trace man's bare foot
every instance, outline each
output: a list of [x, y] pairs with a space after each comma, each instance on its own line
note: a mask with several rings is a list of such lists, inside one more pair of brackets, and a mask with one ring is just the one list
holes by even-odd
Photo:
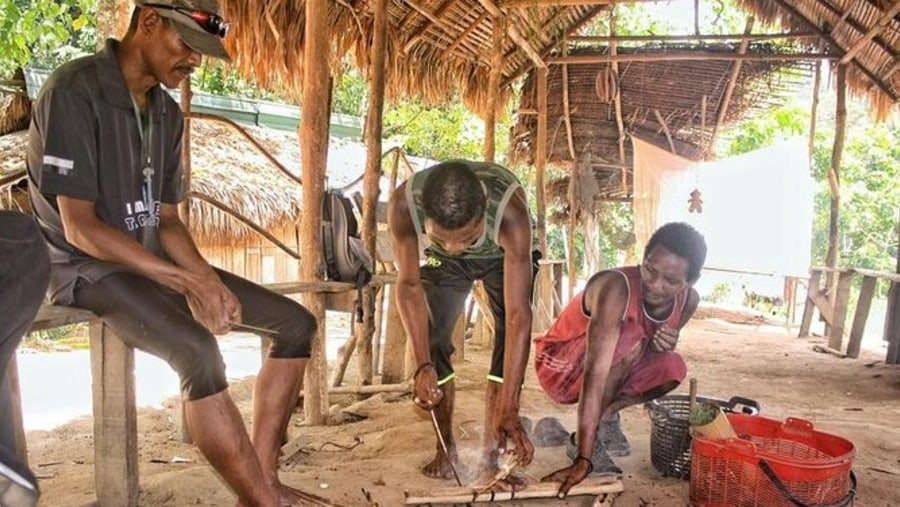
[[[449, 460], [442, 450], [438, 450], [433, 460], [422, 468], [422, 473], [429, 477], [443, 479], [454, 479], [453, 469]], [[456, 465], [457, 461], [455, 453], [451, 451], [451, 456], [454, 461], [453, 464]]]

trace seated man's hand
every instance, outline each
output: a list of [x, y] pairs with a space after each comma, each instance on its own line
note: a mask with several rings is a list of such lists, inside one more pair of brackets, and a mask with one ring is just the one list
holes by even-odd
[[591, 463], [586, 459], [578, 459], [570, 466], [556, 471], [542, 478], [541, 482], [557, 482], [561, 483], [557, 495], [560, 499], [565, 498], [571, 488], [585, 479], [591, 470]]
[[673, 351], [677, 344], [679, 336], [679, 331], [666, 325], [661, 325], [655, 333], [650, 343], [652, 350], [659, 352]]
[[426, 363], [419, 367], [414, 375], [414, 403], [424, 410], [431, 410], [440, 403], [443, 398], [443, 392], [439, 387], [437, 383], [437, 372], [434, 366], [430, 363]]
[[223, 335], [231, 330], [231, 322], [241, 323], [241, 305], [237, 298], [221, 281], [216, 275], [205, 277], [198, 277], [197, 281], [191, 287], [186, 295], [188, 304], [195, 319], [205, 326], [210, 332], [216, 335]]
[[[496, 440], [498, 447], [515, 456], [516, 466], [524, 467], [530, 464], [532, 460], [534, 452], [534, 448], [521, 424], [517, 411], [506, 411], [498, 415], [496, 428], [494, 430], [496, 434]], [[512, 444], [512, 448], [506, 446], [509, 440]]]

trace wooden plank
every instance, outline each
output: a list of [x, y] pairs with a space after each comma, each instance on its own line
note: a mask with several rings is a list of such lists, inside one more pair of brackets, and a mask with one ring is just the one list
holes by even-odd
[[816, 306], [812, 296], [820, 291], [821, 270], [811, 269], [807, 290], [808, 290], [799, 332], [797, 337], [804, 337], [809, 336], [809, 332], [811, 325], [813, 315]]
[[809, 296], [815, 304], [817, 308], [828, 325], [832, 324], [834, 313], [834, 307], [831, 301], [822, 293], [818, 292]]
[[134, 368], [134, 351], [112, 333], [110, 329], [99, 321], [94, 321], [90, 327], [90, 345], [94, 433], [94, 477], [98, 503], [105, 506], [136, 506], [138, 498], [138, 466]]
[[[515, 492], [486, 492], [480, 493], [467, 486], [432, 488], [427, 493], [417, 494], [406, 493], [406, 505], [430, 505], [459, 504], [483, 502], [495, 502], [509, 500], [519, 500], [543, 498], [555, 498], [561, 484], [557, 482], [538, 482], [530, 484], [523, 490]], [[624, 491], [622, 480], [615, 478], [592, 477], [588, 476], [580, 483], [573, 486], [569, 491], [568, 496], [596, 496]]]
[[856, 272], [850, 271], [840, 272], [838, 279], [836, 294], [834, 304], [833, 320], [831, 323], [831, 331], [829, 335], [829, 347], [836, 350], [842, 350], [843, 335], [848, 307], [852, 280]]
[[857, 305], [847, 347], [847, 355], [852, 358], [857, 358], [859, 355], [861, 343], [873, 296], [876, 285], [877, 279], [871, 276], [864, 276], [862, 282]]
[[88, 322], [97, 319], [96, 315], [89, 311], [74, 308], [44, 304], [39, 309], [30, 329], [31, 332], [53, 328], [78, 323]]
[[[888, 301], [888, 310], [885, 322], [884, 338], [888, 346], [885, 362], [887, 364], [900, 364], [900, 283], [892, 283]], [[900, 264], [900, 255], [898, 255], [898, 264]]]

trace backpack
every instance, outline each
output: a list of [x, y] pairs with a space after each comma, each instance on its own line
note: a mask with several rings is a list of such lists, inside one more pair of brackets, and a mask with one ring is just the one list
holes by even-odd
[[374, 261], [361, 240], [351, 200], [342, 194], [341, 189], [328, 189], [323, 193], [322, 210], [322, 242], [327, 276], [329, 280], [354, 283], [357, 290], [357, 320], [362, 322], [361, 287], [369, 282], [374, 271]]

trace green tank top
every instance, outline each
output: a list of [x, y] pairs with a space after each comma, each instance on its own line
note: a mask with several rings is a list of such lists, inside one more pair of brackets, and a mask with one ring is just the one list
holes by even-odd
[[487, 196], [485, 212], [485, 226], [480, 238], [462, 254], [451, 255], [438, 245], [431, 243], [424, 229], [425, 215], [422, 203], [422, 190], [434, 167], [427, 168], [414, 174], [407, 181], [405, 189], [407, 201], [413, 223], [418, 236], [425, 246], [426, 255], [435, 254], [446, 257], [474, 259], [482, 259], [502, 257], [503, 251], [499, 244], [499, 233], [504, 211], [514, 193], [521, 186], [516, 176], [507, 169], [497, 164], [459, 160], [453, 160], [465, 164], [472, 169], [481, 182]]

